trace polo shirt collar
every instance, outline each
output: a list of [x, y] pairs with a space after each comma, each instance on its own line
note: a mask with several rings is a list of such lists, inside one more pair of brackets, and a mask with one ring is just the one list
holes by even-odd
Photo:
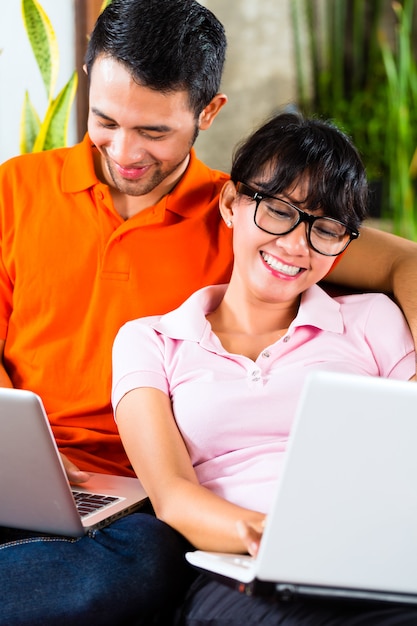
[[290, 327], [305, 326], [312, 326], [322, 330], [341, 334], [344, 329], [343, 317], [340, 310], [340, 305], [338, 301], [327, 294], [319, 285], [314, 285], [303, 293], [298, 313]]
[[[208, 335], [210, 328], [205, 316], [217, 307], [223, 297], [227, 285], [216, 285], [203, 288], [196, 292], [178, 308], [164, 315], [151, 325], [155, 330], [173, 339], [201, 342]], [[303, 294], [297, 315], [290, 326], [290, 330], [303, 326], [312, 326], [319, 329], [340, 334], [345, 330], [339, 302], [330, 296], [319, 286], [314, 285]]]
[[205, 316], [210, 312], [216, 308], [223, 298], [227, 285], [216, 285], [203, 288], [194, 293], [178, 308], [164, 315], [151, 325], [155, 330], [173, 339], [187, 340], [199, 342], [206, 333], [209, 326]]
[[87, 133], [83, 141], [68, 149], [62, 167], [62, 190], [66, 193], [75, 193], [83, 191], [90, 188], [99, 183], [94, 167], [93, 154], [93, 145]]
[[[177, 184], [170, 193], [163, 197], [155, 206], [161, 206], [184, 217], [195, 214], [196, 206], [206, 206], [213, 200], [217, 192], [216, 186], [212, 183], [211, 170], [201, 161], [197, 157], [193, 147], [190, 153], [190, 159], [186, 170]], [[82, 141], [69, 149], [66, 153], [62, 169], [62, 188], [64, 193], [75, 193], [84, 191], [100, 183], [95, 172], [93, 156], [93, 145], [87, 132]]]
[[196, 207], [200, 206], [204, 207], [210, 204], [218, 195], [218, 185], [214, 184], [213, 179], [213, 171], [197, 157], [193, 147], [190, 152], [190, 159], [186, 170], [181, 178], [171, 192], [164, 197], [161, 202], [165, 201], [168, 210], [184, 217], [188, 217], [196, 214]]

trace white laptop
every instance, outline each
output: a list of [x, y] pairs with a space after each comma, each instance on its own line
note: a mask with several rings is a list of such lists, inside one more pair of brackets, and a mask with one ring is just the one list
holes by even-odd
[[75, 486], [69, 484], [41, 399], [30, 391], [0, 388], [0, 526], [15, 528], [67, 536], [81, 536], [89, 529], [102, 527], [120, 517], [140, 508], [147, 500], [146, 494], [138, 479], [93, 473], [88, 482]]
[[302, 393], [287, 452], [282, 475], [256, 558], [199, 551], [186, 553], [190, 563], [215, 575], [223, 581], [248, 594], [275, 594], [281, 600], [301, 596], [417, 603], [417, 383], [320, 371], [310, 374]]

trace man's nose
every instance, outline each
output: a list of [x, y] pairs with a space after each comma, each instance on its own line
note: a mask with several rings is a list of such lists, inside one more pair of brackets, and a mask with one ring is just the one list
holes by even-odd
[[141, 143], [141, 139], [136, 132], [135, 135], [121, 131], [120, 132], [116, 132], [111, 143], [111, 147], [109, 151], [111, 157], [121, 165], [129, 165], [141, 161], [145, 152], [145, 150]]

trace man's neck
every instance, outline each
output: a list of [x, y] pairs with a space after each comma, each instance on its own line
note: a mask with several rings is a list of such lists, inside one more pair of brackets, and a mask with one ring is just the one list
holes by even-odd
[[132, 195], [124, 193], [120, 191], [108, 182], [106, 175], [104, 174], [100, 154], [96, 152], [95, 159], [96, 173], [101, 181], [108, 185], [115, 209], [122, 219], [126, 220], [134, 216], [148, 208], [156, 205], [160, 200], [171, 192], [184, 175], [190, 161], [190, 154], [181, 164], [181, 165], [150, 192], [142, 195]]

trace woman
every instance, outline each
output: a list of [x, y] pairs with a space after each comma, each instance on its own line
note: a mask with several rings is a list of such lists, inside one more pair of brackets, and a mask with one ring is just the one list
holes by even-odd
[[[383, 294], [363, 294], [331, 298], [317, 285], [351, 242], [359, 236], [359, 226], [366, 213], [367, 187], [364, 169], [358, 153], [347, 137], [328, 123], [283, 113], [270, 120], [244, 142], [235, 155], [231, 176], [221, 194], [220, 211], [228, 227], [232, 228], [235, 260], [230, 284], [200, 289], [178, 309], [165, 315], [128, 322], [119, 332], [114, 345], [113, 404], [120, 433], [133, 467], [148, 493], [157, 516], [175, 528], [197, 549], [256, 553], [262, 526], [274, 493], [299, 394], [308, 371], [319, 368], [409, 380], [415, 373], [415, 356], [410, 332], [398, 307]], [[192, 612], [206, 591], [214, 600], [203, 621], [188, 621], [193, 624], [276, 623], [284, 608], [272, 605], [268, 621], [246, 621], [249, 610], [267, 601], [244, 597], [203, 577], [198, 581], [202, 588], [190, 601]], [[222, 621], [229, 602], [235, 621]]]

